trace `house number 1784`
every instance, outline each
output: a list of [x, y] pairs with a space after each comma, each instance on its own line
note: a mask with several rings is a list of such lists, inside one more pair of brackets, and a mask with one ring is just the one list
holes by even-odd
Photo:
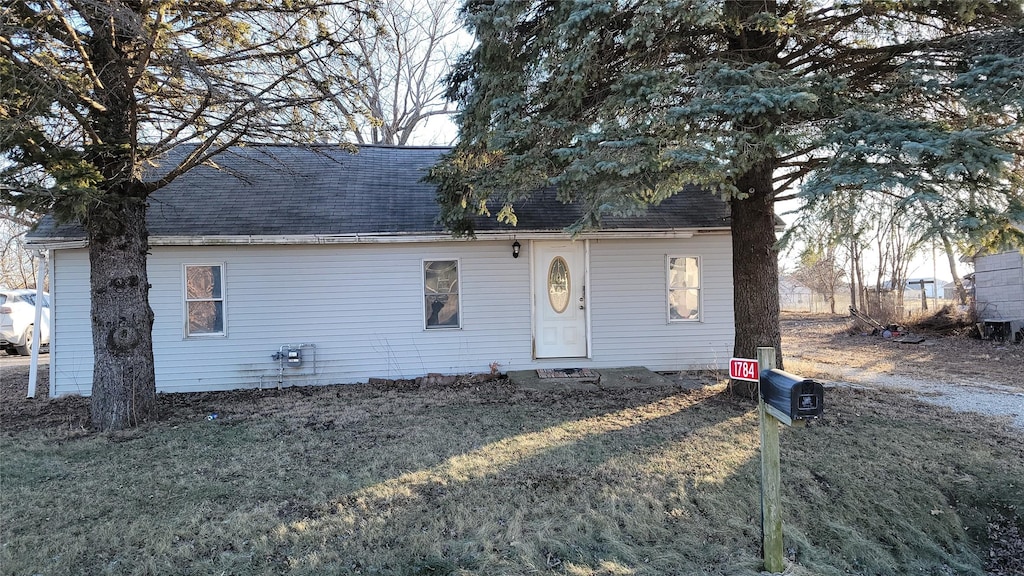
[[759, 382], [759, 370], [758, 361], [753, 359], [732, 358], [730, 361], [730, 378], [734, 380], [741, 380]]

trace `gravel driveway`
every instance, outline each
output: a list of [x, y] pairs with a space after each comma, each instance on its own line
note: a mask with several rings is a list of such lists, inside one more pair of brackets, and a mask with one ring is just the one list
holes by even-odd
[[948, 407], [959, 412], [973, 412], [985, 415], [1012, 417], [1015, 426], [1024, 430], [1024, 392], [1020, 392], [1017, 388], [991, 383], [984, 384], [967, 382], [956, 384], [937, 381], [926, 381], [905, 376], [874, 372], [861, 369], [851, 370], [841, 373], [841, 378], [833, 383], [840, 386], [847, 385], [905, 390], [915, 393], [922, 401]]
[[928, 335], [922, 344], [901, 344], [875, 336], [851, 333], [849, 318], [816, 316], [783, 319], [783, 345], [788, 370], [840, 385], [907, 390], [926, 402], [948, 407], [956, 411], [1011, 418], [1015, 428], [1024, 429], [1024, 383], [1018, 376], [1024, 366], [1024, 344], [1007, 344], [959, 336]]

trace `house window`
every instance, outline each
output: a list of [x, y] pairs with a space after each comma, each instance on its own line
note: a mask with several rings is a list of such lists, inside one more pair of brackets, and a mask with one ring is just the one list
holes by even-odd
[[186, 265], [184, 269], [185, 285], [185, 336], [225, 335], [223, 272], [223, 265]]
[[459, 260], [435, 260], [423, 262], [424, 280], [425, 324], [426, 329], [455, 328], [460, 328], [459, 267]]
[[700, 320], [700, 264], [697, 257], [668, 257], [668, 299], [669, 321]]

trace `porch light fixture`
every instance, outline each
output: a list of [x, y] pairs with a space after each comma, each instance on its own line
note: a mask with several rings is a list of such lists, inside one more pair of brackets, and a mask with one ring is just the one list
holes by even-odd
[[517, 240], [513, 242], [512, 248], [512, 252], [513, 258], [518, 258], [520, 254], [521, 245]]

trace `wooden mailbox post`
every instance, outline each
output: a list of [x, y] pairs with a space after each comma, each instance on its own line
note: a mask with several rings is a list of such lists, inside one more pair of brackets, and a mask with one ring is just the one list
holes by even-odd
[[[779, 419], [768, 412], [760, 390], [758, 394], [761, 443], [762, 530], [764, 569], [770, 572], [780, 572], [784, 571], [783, 558], [783, 540], [781, 506], [781, 487], [779, 433]], [[777, 364], [776, 353], [774, 347], [758, 347], [756, 352], [760, 372], [775, 368]]]
[[730, 360], [730, 378], [758, 382], [758, 407], [761, 441], [762, 537], [764, 568], [767, 572], [783, 572], [783, 538], [781, 512], [781, 494], [779, 424], [796, 427], [805, 425], [804, 419], [820, 416], [823, 408], [823, 386], [816, 381], [805, 379], [775, 368], [777, 364], [776, 353], [774, 347], [757, 347], [757, 360], [734, 358]]

